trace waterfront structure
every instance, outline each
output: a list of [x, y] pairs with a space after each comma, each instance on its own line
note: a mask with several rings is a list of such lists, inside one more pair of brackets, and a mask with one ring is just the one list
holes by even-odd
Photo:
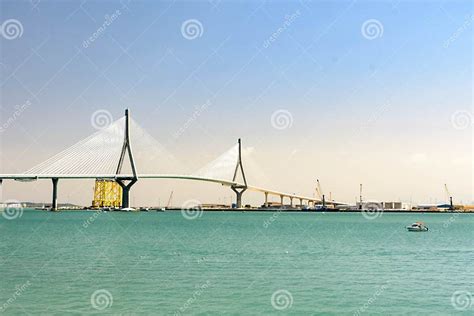
[[[130, 208], [130, 191], [132, 187], [138, 180], [151, 179], [175, 179], [211, 182], [230, 187], [236, 194], [235, 206], [242, 209], [242, 197], [245, 191], [249, 190], [264, 193], [266, 206], [268, 202], [268, 195], [279, 196], [282, 206], [285, 198], [290, 199], [290, 206], [294, 206], [294, 199], [298, 200], [301, 207], [306, 201], [307, 205], [314, 205], [321, 202], [320, 199], [263, 188], [248, 184], [245, 175], [241, 152], [241, 142], [239, 138], [236, 150], [236, 159], [231, 164], [234, 171], [232, 179], [222, 179], [209, 176], [155, 173], [139, 173], [132, 150], [132, 127], [128, 108], [124, 117], [111, 124], [97, 133], [74, 145], [53, 157], [22, 174], [0, 174], [0, 188], [4, 180], [31, 181], [46, 179], [52, 181], [52, 196], [51, 209], [55, 211], [58, 207], [58, 186], [59, 180], [85, 179], [97, 179], [112, 180], [118, 183], [122, 190], [122, 197], [121, 208]], [[125, 173], [124, 169], [127, 158], [131, 172]], [[237, 177], [240, 172], [242, 179], [238, 182]], [[140, 128], [135, 122], [134, 127]], [[344, 204], [334, 202], [332, 204]]]
[[111, 207], [116, 208], [120, 207], [122, 204], [122, 189], [120, 185], [116, 181], [107, 179], [97, 179], [95, 182], [94, 193], [94, 197], [92, 203], [92, 207], [95, 208]]

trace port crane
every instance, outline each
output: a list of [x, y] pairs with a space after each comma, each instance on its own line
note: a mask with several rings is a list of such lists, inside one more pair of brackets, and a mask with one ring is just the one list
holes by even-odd
[[322, 202], [322, 203], [324, 209], [326, 205], [325, 204], [325, 196], [322, 189], [319, 179], [317, 179], [317, 183], [316, 192], [321, 200]]
[[174, 191], [172, 190], [169, 197], [166, 207], [167, 208], [169, 208], [171, 205]]
[[450, 208], [448, 209], [453, 210], [454, 210], [453, 200], [452, 196], [449, 191], [447, 185], [448, 184], [444, 184], [445, 191], [448, 199], [449, 201]]

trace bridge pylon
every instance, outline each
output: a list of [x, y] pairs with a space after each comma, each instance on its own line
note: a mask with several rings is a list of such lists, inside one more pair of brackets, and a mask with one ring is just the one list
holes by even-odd
[[[137, 174], [130, 141], [130, 132], [129, 115], [129, 111], [127, 108], [125, 111], [125, 123], [124, 140], [121, 153], [120, 159], [117, 167], [116, 174], [116, 182], [121, 186], [122, 190], [122, 208], [130, 208], [130, 199], [129, 197], [131, 188], [138, 180]], [[124, 161], [125, 155], [128, 150], [128, 157], [131, 165], [133, 176], [131, 177], [121, 177], [120, 175]]]
[[241, 149], [241, 140], [239, 137], [238, 142], [238, 160], [235, 169], [233, 179], [232, 181], [236, 181], [238, 171], [240, 170], [242, 175], [243, 181], [243, 185], [232, 185], [231, 188], [236, 194], [236, 207], [238, 208], [242, 208], [242, 197], [243, 193], [247, 190], [247, 184], [245, 175], [242, 162]]

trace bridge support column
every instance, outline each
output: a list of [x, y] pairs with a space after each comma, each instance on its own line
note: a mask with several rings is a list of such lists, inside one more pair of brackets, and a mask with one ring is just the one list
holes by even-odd
[[58, 209], [57, 201], [58, 185], [58, 178], [52, 178], [53, 189], [52, 192], [52, 196], [51, 211], [57, 211]]
[[290, 197], [290, 206], [293, 207], [293, 197]]
[[263, 193], [265, 194], [265, 201], [264, 206], [267, 207], [268, 207], [268, 192]]
[[3, 179], [0, 179], [0, 202], [3, 202]]
[[246, 191], [247, 187], [245, 186], [231, 186], [231, 188], [236, 194], [236, 208], [242, 208], [242, 196], [245, 191]]
[[300, 198], [299, 200], [300, 202], [300, 207], [303, 207], [303, 199]]
[[284, 196], [282, 195], [280, 195], [280, 208], [283, 208], [284, 198]]
[[116, 182], [121, 186], [122, 190], [122, 208], [129, 208], [130, 206], [130, 190], [133, 185], [137, 182], [137, 179], [133, 179], [129, 180], [130, 182], [126, 184], [124, 181], [127, 181], [125, 180], [117, 179]]

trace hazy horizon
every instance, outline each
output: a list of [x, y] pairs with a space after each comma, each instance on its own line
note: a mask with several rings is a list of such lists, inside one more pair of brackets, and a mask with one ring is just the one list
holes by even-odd
[[[247, 154], [243, 162], [252, 184], [313, 197], [316, 179], [320, 180], [326, 194], [340, 201], [354, 202], [359, 193], [359, 184], [363, 182], [365, 199], [422, 203], [447, 201], [444, 186], [446, 182], [456, 203], [474, 203], [474, 146], [473, 3], [443, 1], [397, 2], [339, 1], [335, 3], [318, 1], [280, 2], [275, 3], [206, 1], [198, 2], [160, 1], [84, 2], [2, 1], [0, 13], [3, 31], [1, 37], [0, 174], [24, 172], [97, 131], [97, 113], [106, 113], [106, 120], [120, 119], [126, 107], [130, 109], [132, 117], [175, 157], [184, 170], [198, 170], [236, 144], [241, 137]], [[206, 203], [228, 203], [235, 198], [230, 188], [215, 184], [169, 180], [141, 180], [131, 191], [133, 205], [165, 204], [173, 190], [175, 207], [193, 198]], [[6, 180], [3, 184], [3, 200], [50, 202], [50, 181], [22, 183]], [[93, 181], [60, 181], [59, 201], [88, 205], [92, 199]], [[249, 192], [244, 195], [244, 203], [263, 204], [263, 194]], [[6, 20], [18, 21], [16, 35], [7, 32]]]

